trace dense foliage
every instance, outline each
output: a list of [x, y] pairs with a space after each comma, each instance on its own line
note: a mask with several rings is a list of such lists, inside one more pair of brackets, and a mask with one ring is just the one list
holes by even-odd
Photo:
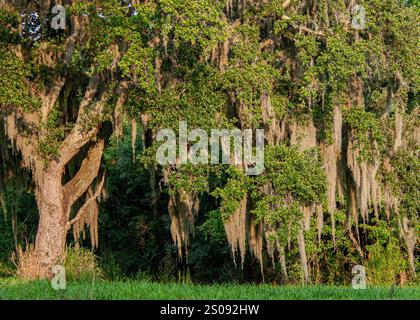
[[[63, 232], [54, 236], [64, 239], [69, 267], [85, 260], [101, 277], [113, 279], [131, 277], [200, 282], [253, 282], [350, 284], [353, 265], [365, 265], [370, 284], [415, 283], [419, 262], [419, 138], [420, 30], [418, 1], [381, 0], [359, 1], [248, 0], [244, 1], [176, 0], [135, 1], [104, 0], [100, 1], [65, 1], [67, 29], [58, 31], [50, 28], [52, 1], [9, 1], [0, 8], [0, 179], [0, 274], [14, 272], [9, 258], [14, 250], [18, 272], [20, 260], [32, 255], [29, 243], [35, 242], [34, 258], [39, 261], [51, 243], [44, 239], [43, 217], [48, 217], [52, 207], [63, 209], [57, 220]], [[257, 176], [246, 176], [244, 165], [208, 164], [158, 164], [155, 155], [161, 143], [156, 140], [158, 129], [169, 128], [180, 134], [180, 121], [187, 121], [189, 129], [265, 129], [264, 173]], [[366, 10], [365, 28], [354, 27], [352, 9], [358, 3]], [[85, 251], [91, 244], [97, 259]], [[58, 257], [65, 248], [56, 248]], [[54, 177], [57, 183], [44, 183]]]

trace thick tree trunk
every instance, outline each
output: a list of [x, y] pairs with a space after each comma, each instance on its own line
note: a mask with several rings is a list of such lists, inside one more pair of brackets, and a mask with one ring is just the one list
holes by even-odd
[[[56, 264], [62, 263], [66, 242], [66, 238], [67, 232], [74, 223], [79, 223], [89, 212], [85, 210], [87, 205], [98, 198], [102, 189], [104, 178], [99, 184], [95, 193], [80, 209], [73, 219], [69, 221], [72, 205], [81, 197], [85, 194], [98, 174], [104, 147], [104, 141], [100, 140], [89, 149], [88, 153], [82, 162], [79, 170], [73, 178], [63, 186], [62, 181], [63, 173], [65, 168], [60, 162], [52, 161], [45, 167], [43, 160], [39, 160], [35, 165], [34, 176], [36, 184], [36, 199], [40, 217], [35, 244], [36, 263], [40, 269], [40, 277], [44, 278], [50, 275], [51, 268]], [[91, 228], [94, 225], [89, 223]], [[68, 156], [64, 152], [63, 156]]]
[[35, 248], [38, 262], [40, 266], [41, 273], [40, 277], [49, 277], [52, 266], [61, 262], [66, 244], [67, 224], [67, 218], [64, 210], [63, 201], [63, 190], [61, 182], [62, 175], [59, 169], [55, 168], [47, 168], [37, 172], [37, 183], [36, 198], [40, 216], [38, 229], [36, 237]]

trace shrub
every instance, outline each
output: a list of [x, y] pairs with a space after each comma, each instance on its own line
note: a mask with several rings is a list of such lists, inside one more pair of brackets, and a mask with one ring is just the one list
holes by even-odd
[[23, 279], [28, 280], [35, 280], [41, 278], [42, 273], [42, 269], [40, 264], [37, 258], [35, 253], [35, 249], [33, 245], [28, 245], [25, 251], [20, 245], [15, 252], [13, 252], [11, 259], [14, 264], [15, 264], [16, 268], [16, 276]]
[[391, 240], [384, 246], [379, 241], [368, 247], [368, 259], [366, 263], [368, 282], [371, 285], [392, 285], [397, 283], [398, 278], [406, 270], [406, 261], [396, 240]]
[[66, 272], [66, 277], [68, 281], [92, 281], [103, 278], [103, 272], [98, 263], [97, 258], [93, 251], [83, 248], [79, 248], [69, 247], [66, 251], [64, 260], [65, 262], [64, 264]]

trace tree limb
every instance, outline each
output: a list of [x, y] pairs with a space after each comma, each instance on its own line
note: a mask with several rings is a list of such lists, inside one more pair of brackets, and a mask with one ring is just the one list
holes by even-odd
[[91, 147], [86, 157], [83, 161], [79, 170], [73, 178], [64, 187], [63, 194], [63, 198], [65, 206], [65, 211], [68, 217], [69, 216], [72, 205], [83, 195], [92, 183], [95, 178], [97, 177], [100, 166], [103, 153], [104, 145], [104, 140], [100, 140], [100, 141]]
[[[52, 88], [47, 92], [44, 95], [43, 103], [41, 109], [41, 116], [42, 122], [46, 122], [50, 113], [58, 98], [66, 82], [66, 76], [58, 75], [55, 80]], [[71, 61], [74, 52], [75, 44], [79, 37], [81, 25], [81, 21], [79, 21], [79, 17], [75, 16], [77, 17], [72, 17], [72, 21], [74, 28], [73, 33], [67, 38], [65, 42], [65, 46], [64, 57], [58, 61], [59, 64], [68, 65]]]
[[[98, 129], [96, 127], [91, 130], [87, 132], [84, 132], [84, 116], [86, 115], [88, 106], [91, 105], [93, 99], [98, 92], [99, 82], [99, 75], [96, 75], [91, 78], [88, 86], [86, 90], [84, 98], [81, 103], [80, 106], [77, 120], [75, 125], [72, 129], [69, 135], [65, 138], [59, 151], [60, 156], [58, 166], [64, 167], [80, 150], [96, 133]], [[102, 112], [102, 106], [103, 101], [100, 101], [98, 106], [97, 106], [96, 110], [92, 110], [93, 116], [98, 115]], [[105, 98], [103, 94], [103, 98]]]
[[105, 180], [105, 175], [103, 175], [101, 181], [98, 186], [93, 196], [88, 199], [79, 210], [75, 217], [67, 223], [67, 230], [69, 230], [73, 224], [80, 220], [82, 217], [84, 213], [86, 208], [94, 201], [99, 197], [102, 191]]

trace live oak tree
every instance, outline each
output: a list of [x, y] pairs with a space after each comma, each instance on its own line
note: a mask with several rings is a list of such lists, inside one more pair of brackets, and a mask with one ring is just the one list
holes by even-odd
[[[2, 159], [5, 165], [2, 174], [2, 187], [16, 177], [10, 176], [8, 164], [14, 167], [20, 156], [22, 166], [31, 171], [40, 216], [34, 251], [28, 253], [39, 272], [36, 276], [47, 276], [53, 264], [62, 259], [68, 231], [73, 228], [74, 237], [77, 241], [86, 223], [89, 227], [93, 246], [97, 245], [97, 228], [98, 200], [104, 185], [104, 175], [100, 174], [101, 160], [105, 144], [110, 132], [110, 122], [116, 135], [121, 135], [124, 107], [129, 93], [131, 100], [140, 97], [154, 96], [160, 92], [160, 71], [161, 62], [158, 52], [164, 50], [168, 36], [173, 23], [180, 25], [174, 37], [174, 41], [190, 41], [193, 50], [197, 36], [208, 42], [216, 39], [206, 39], [208, 34], [218, 33], [219, 25], [210, 26], [211, 22], [219, 22], [218, 12], [212, 9], [210, 0], [198, 11], [191, 7], [164, 1], [159, 2], [135, 1], [130, 3], [117, 1], [65, 1], [58, 3], [66, 7], [66, 30], [52, 30], [50, 23], [55, 16], [50, 12], [55, 4], [51, 1], [7, 1], [1, 6], [2, 22], [1, 70], [3, 75], [1, 86], [2, 121], [5, 132], [2, 142]], [[197, 17], [196, 21], [170, 21], [171, 12], [186, 10], [190, 18]], [[197, 29], [196, 34], [187, 34], [190, 25]], [[208, 19], [209, 25], [200, 25], [203, 18]], [[127, 110], [135, 117], [139, 110]], [[16, 174], [23, 176], [23, 171], [14, 170]], [[141, 120], [145, 123], [147, 118], [145, 113]], [[133, 133], [137, 122], [133, 119]], [[16, 156], [7, 162], [11, 157], [10, 152]]]
[[[209, 192], [221, 199], [219, 211], [223, 218], [228, 241], [232, 248], [233, 258], [239, 251], [243, 265], [247, 246], [263, 267], [264, 241], [267, 255], [279, 259], [284, 280], [287, 281], [289, 268], [293, 268], [296, 254], [300, 265], [302, 282], [307, 283], [317, 276], [322, 261], [317, 253], [331, 241], [335, 252], [340, 250], [336, 237], [336, 216], [340, 210], [339, 219], [345, 230], [344, 236], [340, 225], [340, 236], [350, 240], [361, 262], [369, 260], [370, 241], [383, 241], [380, 237], [373, 239], [363, 236], [368, 224], [382, 218], [392, 231], [385, 242], [400, 238], [413, 279], [416, 273], [415, 250], [417, 241], [418, 207], [406, 210], [401, 197], [395, 192], [396, 182], [387, 178], [396, 168], [391, 164], [397, 153], [405, 150], [408, 157], [418, 155], [418, 102], [417, 97], [419, 63], [415, 57], [418, 52], [418, 8], [396, 1], [381, 1], [359, 2], [366, 10], [366, 24], [363, 30], [353, 24], [355, 1], [227, 1], [221, 3], [223, 28], [222, 41], [208, 50], [190, 52], [180, 44], [172, 49], [170, 40], [164, 55], [171, 67], [162, 77], [169, 80], [161, 86], [161, 95], [139, 103], [152, 118], [156, 118], [155, 127], [176, 127], [176, 120], [188, 119], [194, 127], [207, 128], [211, 118], [222, 124], [221, 112], [240, 129], [264, 127], [266, 131], [266, 173], [255, 179], [243, 176], [243, 168], [229, 169], [226, 185], [213, 190], [214, 182], [209, 178], [221, 169], [213, 167], [169, 166], [163, 169], [163, 175], [172, 195], [168, 207], [172, 220], [171, 232], [181, 255], [188, 255], [188, 245], [200, 205], [198, 195]], [[226, 100], [207, 101], [209, 117], [204, 117], [200, 107], [201, 97], [191, 96], [189, 82], [200, 93], [202, 78], [188, 72], [191, 62], [197, 60], [213, 67], [212, 72], [204, 82], [214, 92], [223, 92]], [[188, 7], [181, 1], [174, 1], [183, 9], [174, 13], [180, 19], [188, 17]], [[197, 29], [191, 26], [184, 36], [197, 33]], [[347, 212], [343, 221], [341, 214], [343, 206]], [[274, 148], [284, 142], [286, 146]]]
[[[56, 31], [50, 28], [52, 1], [6, 1], [1, 8], [2, 23], [1, 74], [1, 122], [13, 150], [8, 150], [7, 141], [2, 140], [2, 161], [6, 160], [6, 152], [18, 154], [14, 161], [21, 157], [21, 165], [31, 172], [40, 217], [34, 250], [31, 254], [41, 277], [48, 276], [51, 266], [60, 260], [65, 249], [67, 233], [72, 227], [77, 240], [85, 223], [89, 225], [92, 244], [97, 246], [97, 225], [98, 203], [104, 184], [104, 175], [100, 174], [101, 160], [106, 139], [109, 135], [109, 122], [116, 124], [120, 121], [118, 112], [113, 112], [122, 108], [126, 97], [127, 81], [118, 69], [123, 50], [128, 45], [124, 38], [130, 30], [122, 27], [119, 34], [113, 30], [121, 26], [117, 16], [124, 17], [130, 14], [128, 6], [116, 6], [111, 2], [94, 9], [116, 16], [117, 21], [108, 21], [99, 16], [91, 17], [81, 11], [89, 9], [95, 2], [86, 6], [81, 2], [62, 2], [67, 8], [67, 28], [63, 31]], [[14, 177], [7, 176], [7, 169], [1, 185]]]

